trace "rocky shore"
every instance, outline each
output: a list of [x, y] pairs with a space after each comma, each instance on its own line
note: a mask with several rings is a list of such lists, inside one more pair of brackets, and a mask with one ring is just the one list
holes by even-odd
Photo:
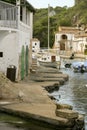
[[[30, 119], [30, 118], [43, 122], [45, 122], [51, 125], [52, 126], [56, 126], [54, 127], [58, 130], [83, 130], [84, 128], [84, 116], [79, 114], [78, 112], [74, 111], [72, 106], [65, 104], [59, 104], [54, 101], [56, 100], [52, 100], [51, 101], [52, 97], [50, 97], [48, 92], [53, 91], [56, 89], [57, 89], [69, 79], [68, 75], [62, 73], [58, 71], [49, 69], [47, 71], [46, 68], [43, 72], [39, 69], [40, 70], [34, 73], [33, 73], [23, 81], [17, 83], [13, 83], [8, 79], [1, 73], [0, 74], [0, 111], [6, 112], [10, 114], [12, 114], [26, 118]], [[56, 76], [54, 75], [56, 72]]]

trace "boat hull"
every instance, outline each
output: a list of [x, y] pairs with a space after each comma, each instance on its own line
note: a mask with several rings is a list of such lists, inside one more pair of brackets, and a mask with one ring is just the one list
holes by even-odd
[[73, 67], [74, 72], [78, 72], [82, 73], [87, 72], [87, 61], [85, 62], [77, 62], [73, 63], [72, 67]]

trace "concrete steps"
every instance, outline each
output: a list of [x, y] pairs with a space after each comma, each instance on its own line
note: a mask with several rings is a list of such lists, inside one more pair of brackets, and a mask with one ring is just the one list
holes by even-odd
[[35, 70], [36, 72], [37, 68], [37, 59], [32, 59], [32, 67], [31, 65], [32, 71]]

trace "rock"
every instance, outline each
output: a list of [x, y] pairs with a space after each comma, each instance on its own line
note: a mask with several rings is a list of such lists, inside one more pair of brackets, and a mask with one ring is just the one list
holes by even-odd
[[78, 128], [82, 129], [84, 125], [84, 116], [79, 114], [77, 120], [76, 118], [75, 123], [77, 127]]
[[45, 86], [45, 89], [49, 92], [51, 92], [55, 90], [59, 90], [59, 83], [56, 83], [52, 85]]
[[53, 96], [51, 95], [50, 95], [48, 95], [50, 99], [55, 100], [57, 99]]

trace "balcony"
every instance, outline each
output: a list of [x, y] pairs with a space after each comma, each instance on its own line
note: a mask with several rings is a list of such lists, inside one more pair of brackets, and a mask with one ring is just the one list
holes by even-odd
[[18, 19], [17, 16], [18, 18], [17, 13], [17, 9], [18, 11], [17, 7], [10, 4], [8, 4], [4, 2], [0, 2], [0, 27], [2, 27], [6, 28], [4, 27], [8, 28], [17, 29], [18, 27]]

